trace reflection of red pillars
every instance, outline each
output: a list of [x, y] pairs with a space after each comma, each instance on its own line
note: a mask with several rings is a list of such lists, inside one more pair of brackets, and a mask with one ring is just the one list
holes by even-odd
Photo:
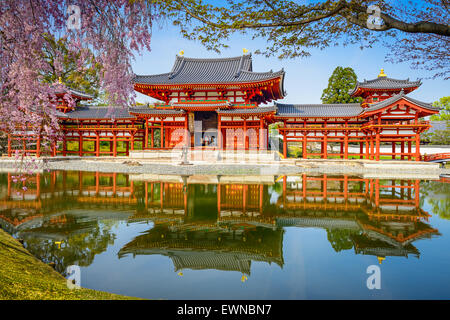
[[415, 202], [416, 209], [420, 207], [420, 192], [419, 194], [420, 188], [420, 182], [417, 178], [414, 183]]
[[[188, 201], [187, 203], [188, 198], [188, 194], [187, 185], [186, 187], [186, 192], [183, 193], [184, 199], [183, 198], [184, 202], [184, 215], [186, 216], [188, 212], [188, 205], [187, 207]], [[220, 204], [219, 206], [219, 212], [218, 210], [219, 214], [220, 216]]]
[[326, 203], [327, 193], [327, 175], [323, 175], [323, 181], [322, 179], [323, 185], [323, 198], [325, 199], [323, 199]]
[[306, 198], [307, 188], [307, 178], [306, 174], [303, 174], [302, 177], [302, 188], [303, 194], [302, 192], [303, 200], [307, 199]]
[[38, 199], [40, 196], [40, 181], [41, 181], [40, 177], [40, 173], [37, 173], [36, 176], [36, 195]]
[[220, 217], [221, 209], [221, 186], [219, 183], [217, 186], [217, 204], [219, 217]]
[[161, 213], [163, 209], [163, 194], [164, 190], [163, 188], [163, 184], [161, 181], [160, 186], [160, 201]]
[[113, 194], [116, 195], [116, 183], [117, 173], [113, 173]]
[[263, 192], [264, 190], [263, 185], [260, 185], [259, 196], [259, 204], [260, 212], [262, 215], [263, 209]]
[[8, 182], [7, 191], [8, 199], [11, 195], [11, 173], [6, 174], [8, 175], [7, 178]]
[[348, 177], [346, 174], [344, 177], [344, 198], [346, 202], [348, 198]]
[[97, 195], [99, 192], [99, 172], [96, 172], [95, 174], [96, 188], [95, 190]]
[[[148, 208], [148, 183], [146, 180], [145, 185], [145, 208]], [[152, 186], [153, 188], [153, 183]]]
[[248, 185], [244, 185], [242, 189], [243, 195], [243, 212], [245, 215], [246, 211], [247, 203], [247, 199]]
[[377, 178], [375, 181], [375, 204], [377, 208], [379, 205], [379, 192], [380, 190], [379, 181]]

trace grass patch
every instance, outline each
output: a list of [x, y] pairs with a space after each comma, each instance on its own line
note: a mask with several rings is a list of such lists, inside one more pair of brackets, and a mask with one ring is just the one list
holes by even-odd
[[20, 243], [0, 228], [0, 300], [10, 299], [25, 300], [116, 300], [133, 299], [133, 298], [84, 288], [71, 290], [67, 288], [66, 279], [52, 268], [36, 258], [27, 251]]

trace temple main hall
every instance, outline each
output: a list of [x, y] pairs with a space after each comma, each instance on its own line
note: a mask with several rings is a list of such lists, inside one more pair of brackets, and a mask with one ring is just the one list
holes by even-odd
[[[427, 103], [412, 98], [407, 95], [421, 86], [421, 81], [399, 80], [388, 77], [383, 70], [375, 79], [358, 82], [349, 95], [363, 98], [363, 103], [337, 104], [288, 104], [277, 102], [285, 97], [284, 82], [285, 70], [258, 72], [253, 70], [251, 54], [236, 57], [208, 59], [190, 58], [177, 55], [172, 69], [167, 73], [147, 75], [134, 75], [134, 90], [157, 100], [154, 105], [123, 107], [100, 107], [89, 105], [92, 96], [69, 88], [61, 94], [57, 112], [63, 137], [62, 141], [53, 142], [50, 150], [41, 148], [42, 138], [33, 134], [13, 132], [8, 133], [8, 155], [12, 156], [17, 150], [35, 156], [47, 155], [110, 156], [128, 156], [132, 150], [168, 150], [188, 147], [192, 149], [279, 151], [285, 157], [289, 157], [289, 146], [295, 145], [300, 149], [302, 158], [353, 158], [379, 160], [383, 158], [420, 161], [420, 134], [430, 128], [430, 123], [422, 118], [439, 113], [438, 109]], [[61, 98], [67, 93], [76, 101], [76, 107], [72, 108]], [[269, 135], [269, 128], [271, 124], [278, 133], [276, 140]], [[381, 145], [390, 145], [390, 152], [381, 152]]]

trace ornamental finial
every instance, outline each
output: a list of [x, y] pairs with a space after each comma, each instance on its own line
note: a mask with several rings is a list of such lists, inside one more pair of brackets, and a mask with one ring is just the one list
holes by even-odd
[[249, 52], [249, 50], [245, 48], [241, 49], [243, 50], [243, 53], [244, 55]]
[[384, 69], [381, 69], [380, 74], [379, 73], [378, 77], [386, 77], [388, 76], [384, 73]]
[[179, 53], [180, 56], [183, 56], [184, 54], [184, 50], [181, 50]]
[[385, 259], [385, 257], [377, 257], [379, 264], [383, 264], [382, 263]]

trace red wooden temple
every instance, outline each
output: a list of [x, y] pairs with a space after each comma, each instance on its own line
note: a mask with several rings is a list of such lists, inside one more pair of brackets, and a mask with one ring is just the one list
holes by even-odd
[[[421, 118], [440, 112], [430, 104], [413, 99], [407, 95], [421, 85], [421, 81], [398, 80], [387, 77], [382, 71], [376, 79], [357, 83], [350, 95], [364, 98], [363, 104], [281, 104], [265, 105], [286, 96], [283, 86], [285, 71], [253, 72], [251, 54], [238, 57], [211, 59], [199, 59], [177, 56], [171, 72], [154, 75], [136, 75], [134, 81], [136, 91], [162, 101], [154, 106], [129, 107], [97, 107], [78, 104], [79, 101], [92, 99], [89, 95], [69, 88], [69, 92], [77, 102], [77, 108], [72, 109], [62, 100], [57, 110], [64, 139], [58, 147], [53, 142], [51, 155], [75, 155], [108, 156], [128, 155], [131, 150], [159, 150], [187, 146], [193, 148], [235, 150], [270, 150], [268, 128], [270, 124], [279, 123], [278, 129], [283, 139], [283, 156], [288, 157], [288, 143], [300, 145], [303, 158], [354, 158], [380, 160], [381, 156], [397, 159], [420, 160], [420, 134], [430, 128], [430, 124]], [[38, 156], [42, 154], [40, 137], [22, 134], [9, 133], [8, 148], [9, 157], [16, 150]], [[381, 145], [392, 145], [392, 152], [381, 152]], [[339, 146], [339, 152], [328, 151], [334, 146]], [[320, 145], [320, 152], [312, 152], [316, 147]], [[88, 150], [85, 141], [91, 145]], [[100, 147], [106, 143], [106, 150]]]

